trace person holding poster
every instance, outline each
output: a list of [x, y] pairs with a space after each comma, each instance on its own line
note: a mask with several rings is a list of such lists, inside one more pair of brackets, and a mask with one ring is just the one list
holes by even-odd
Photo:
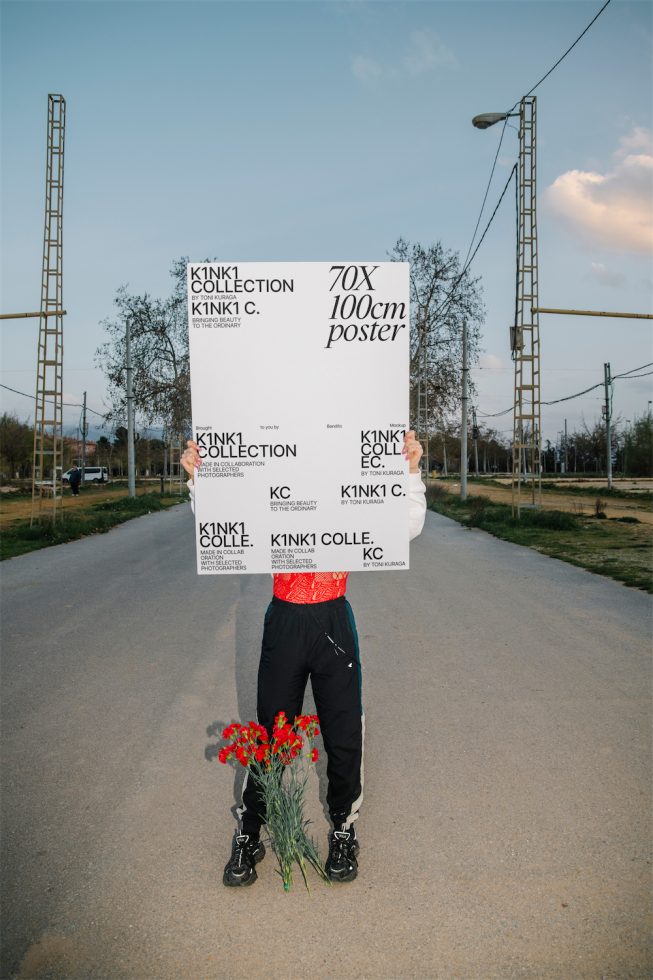
[[[282, 710], [290, 720], [301, 714], [306, 684], [310, 677], [327, 758], [327, 802], [333, 827], [329, 834], [329, 853], [324, 869], [332, 882], [348, 882], [357, 877], [359, 845], [354, 826], [363, 797], [363, 776], [362, 771], [364, 720], [361, 696], [361, 670], [356, 628], [352, 610], [345, 596], [348, 572], [306, 572], [273, 574], [273, 597], [266, 611], [258, 676], [257, 701], [258, 721], [271, 733], [275, 716]], [[229, 887], [250, 885], [258, 878], [255, 866], [266, 853], [259, 834], [266, 818], [256, 786], [247, 773], [239, 809], [240, 827], [234, 833], [232, 852], [224, 870], [223, 883]], [[404, 435], [403, 454], [409, 463], [409, 538], [419, 536], [425, 521], [425, 488], [418, 465], [423, 451], [412, 430]], [[190, 477], [188, 484], [194, 510], [194, 476], [201, 463], [198, 443], [189, 440], [180, 461]]]

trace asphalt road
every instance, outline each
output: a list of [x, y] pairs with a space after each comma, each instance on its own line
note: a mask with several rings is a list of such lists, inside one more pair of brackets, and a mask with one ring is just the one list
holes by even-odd
[[[653, 974], [653, 958], [647, 944], [650, 906], [651, 772], [651, 597], [430, 514], [423, 535], [413, 543], [411, 572], [353, 574], [348, 589], [361, 634], [367, 724], [365, 801], [358, 827], [362, 846], [359, 878], [349, 885], [327, 886], [314, 879], [309, 896], [300, 882], [285, 896], [270, 852], [252, 889], [225, 889], [220, 881], [233, 830], [234, 772], [207, 758], [210, 724], [253, 717], [256, 666], [262, 618], [272, 585], [268, 576], [196, 578], [189, 508], [184, 506], [129, 522], [107, 534], [11, 560], [2, 566], [2, 862], [3, 906], [2, 978], [330, 978], [645, 978]], [[324, 770], [311, 784], [309, 808], [323, 853], [328, 829], [323, 810]]]

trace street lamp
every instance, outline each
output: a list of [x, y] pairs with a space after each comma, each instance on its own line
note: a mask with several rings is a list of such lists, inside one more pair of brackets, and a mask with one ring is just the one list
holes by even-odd
[[472, 122], [473, 126], [482, 130], [486, 129], [499, 122], [514, 116], [519, 116], [519, 113], [484, 113], [473, 117]]
[[[515, 319], [511, 332], [511, 349], [514, 367], [512, 497], [512, 515], [519, 517], [522, 507], [536, 508], [541, 506], [541, 480], [542, 466], [540, 412], [540, 351], [538, 307], [538, 259], [536, 209], [536, 96], [525, 96], [520, 102], [518, 111], [483, 113], [472, 118], [473, 127], [484, 130], [513, 116], [519, 116], [519, 162], [517, 170], [518, 264]], [[522, 487], [528, 492], [522, 496]]]

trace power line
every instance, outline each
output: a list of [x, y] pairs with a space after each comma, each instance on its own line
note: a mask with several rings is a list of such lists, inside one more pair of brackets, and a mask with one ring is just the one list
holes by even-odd
[[463, 266], [463, 270], [467, 268], [469, 263], [469, 258], [473, 245], [481, 220], [493, 178], [507, 123], [507, 117], [504, 121], [495, 156], [479, 214], [474, 230]]
[[[483, 239], [487, 233], [498, 208], [496, 208], [476, 249], [470, 257], [473, 245], [481, 220], [491, 185], [508, 121], [508, 116], [519, 104], [522, 99], [518, 99], [508, 112], [504, 120], [499, 140], [478, 218], [475, 226], [461, 274], [456, 281], [452, 290], [451, 296], [473, 260]], [[554, 64], [522, 98], [529, 96], [548, 78], [576, 46], [593, 25], [612, 0], [607, 0], [601, 8], [571, 45]], [[506, 192], [504, 187], [500, 200]]]
[[510, 183], [517, 172], [517, 164], [514, 164], [512, 169], [493, 212], [475, 249], [471, 256], [465, 263], [462, 270], [455, 280], [452, 288], [450, 292], [443, 300], [441, 304], [434, 312], [433, 317], [437, 318], [443, 310], [445, 314], [449, 306], [461, 281], [475, 257], [483, 242], [501, 204]]
[[[31, 399], [35, 401], [35, 396], [29, 394], [10, 387], [0, 383], [0, 388], [4, 389]], [[166, 430], [164, 426], [156, 426], [150, 425], [145, 428], [164, 434]], [[87, 406], [87, 411], [97, 415], [106, 421], [106, 415], [102, 413], [98, 412]], [[83, 407], [82, 403], [69, 403], [63, 402], [63, 405], [67, 407]]]
[[504, 196], [512, 179], [517, 173], [517, 164], [515, 163], [507, 180], [502, 191], [496, 206], [476, 247], [469, 260], [463, 270], [463, 274], [472, 263], [489, 229], [500, 206]]
[[631, 369], [630, 370], [617, 375], [614, 375], [613, 378], [625, 378], [630, 375], [634, 372], [638, 371], [642, 371], [647, 368], [653, 367], [653, 362], [650, 362], [639, 367]]
[[490, 418], [499, 417], [507, 414], [513, 410], [513, 406], [511, 406], [505, 410], [495, 413], [487, 413], [477, 410], [478, 414], [486, 418]]
[[552, 405], [575, 399], [596, 389], [596, 388], [603, 387], [603, 381], [590, 387], [580, 392], [555, 400], [543, 402], [540, 404], [547, 405]]
[[[607, 7], [612, 0], [607, 0], [591, 21], [573, 43], [558, 60], [534, 86], [528, 91], [524, 97], [531, 95], [539, 86], [542, 82], [547, 79], [579, 42], [592, 26]], [[518, 102], [513, 106], [513, 110], [520, 103]]]
[[[35, 396], [18, 390], [0, 383], [0, 388], [1, 388], [31, 399], [36, 400]], [[105, 413], [98, 412], [87, 406], [87, 411], [97, 415], [105, 420]], [[63, 402], [62, 404], [67, 407], [77, 407], [81, 408], [83, 407], [82, 403], [69, 403]]]
[[[635, 374], [632, 372], [639, 372], [648, 367], [653, 367], [653, 361], [649, 363], [612, 376], [612, 382], [618, 379], [627, 380], [649, 376], [653, 374], [653, 370], [642, 374]], [[541, 404], [548, 406], [575, 399], [603, 386], [603, 381], [581, 391], [555, 400], [541, 402]], [[512, 406], [505, 410], [495, 413], [485, 413], [478, 410], [478, 414], [486, 418], [499, 417], [512, 411]]]

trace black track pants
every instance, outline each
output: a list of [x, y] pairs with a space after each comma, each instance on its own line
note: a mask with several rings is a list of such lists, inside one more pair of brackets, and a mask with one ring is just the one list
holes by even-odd
[[[344, 597], [320, 603], [304, 604], [286, 602], [274, 597], [266, 612], [258, 679], [257, 708], [258, 720], [271, 735], [275, 716], [283, 710], [291, 723], [301, 713], [307, 680], [309, 675], [327, 757], [327, 803], [333, 824], [348, 824], [355, 818], [362, 799], [362, 772], [363, 728], [360, 662], [356, 629], [351, 607]], [[248, 771], [239, 812], [244, 833], [257, 833], [266, 819], [255, 781]]]

